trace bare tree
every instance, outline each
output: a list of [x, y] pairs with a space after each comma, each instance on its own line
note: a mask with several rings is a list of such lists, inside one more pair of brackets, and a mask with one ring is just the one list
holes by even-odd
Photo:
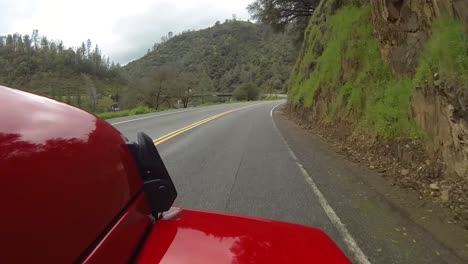
[[175, 80], [177, 72], [174, 66], [170, 65], [165, 65], [157, 69], [153, 75], [137, 82], [137, 87], [140, 92], [142, 101], [148, 106], [158, 110], [163, 103], [169, 103], [170, 91], [172, 84]]
[[189, 104], [192, 100], [195, 93], [196, 93], [197, 83], [198, 83], [195, 77], [192, 73], [188, 72], [184, 72], [179, 75], [178, 76], [176, 82], [174, 83], [174, 87], [173, 91], [174, 93], [174, 97], [182, 102], [183, 108], [187, 108]]

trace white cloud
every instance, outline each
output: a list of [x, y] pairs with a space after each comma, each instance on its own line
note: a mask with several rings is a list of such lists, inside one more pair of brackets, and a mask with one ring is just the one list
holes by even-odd
[[82, 0], [78, 1], [56, 0], [0, 0], [0, 9], [3, 13], [0, 17], [0, 35], [12, 33], [30, 34], [33, 29], [39, 29], [39, 33], [51, 39], [61, 39], [66, 46], [78, 46], [83, 41], [89, 38], [100, 46], [104, 53], [117, 62], [126, 63], [131, 60], [139, 58], [156, 42], [169, 31], [177, 33], [187, 29], [198, 29], [207, 27], [213, 24], [218, 20], [222, 21], [227, 18], [231, 18], [232, 14], [236, 14], [239, 19], [247, 19], [248, 15], [245, 8], [252, 0], [223, 1], [209, 0], [181, 0], [177, 1], [163, 0]]

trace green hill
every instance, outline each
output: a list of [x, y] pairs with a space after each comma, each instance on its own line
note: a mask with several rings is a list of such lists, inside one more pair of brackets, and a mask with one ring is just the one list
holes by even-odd
[[275, 34], [269, 27], [242, 21], [228, 20], [222, 24], [218, 22], [213, 26], [204, 30], [186, 32], [168, 39], [166, 42], [158, 45], [144, 57], [128, 64], [125, 68], [131, 78], [138, 79], [154, 75], [159, 68], [170, 65], [179, 71], [191, 73], [197, 79], [207, 79], [212, 89], [217, 92], [231, 92], [241, 84], [252, 83], [263, 90], [283, 90], [288, 78], [297, 54], [291, 40], [285, 34]]

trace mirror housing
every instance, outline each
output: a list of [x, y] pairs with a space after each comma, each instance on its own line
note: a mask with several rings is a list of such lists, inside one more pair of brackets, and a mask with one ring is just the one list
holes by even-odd
[[160, 213], [164, 212], [170, 209], [174, 202], [177, 196], [177, 192], [169, 174], [151, 137], [142, 132], [138, 132], [137, 136], [138, 138], [138, 143], [127, 143], [128, 146], [135, 160], [141, 177], [143, 181], [143, 189], [147, 196], [153, 216], [157, 219]]

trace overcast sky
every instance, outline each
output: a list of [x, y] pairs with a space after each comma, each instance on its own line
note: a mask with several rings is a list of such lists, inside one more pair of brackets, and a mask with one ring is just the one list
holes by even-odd
[[76, 47], [89, 38], [93, 41], [93, 45], [97, 43], [105, 55], [109, 56], [113, 60], [123, 64], [143, 56], [154, 43], [160, 41], [161, 37], [171, 31], [176, 34], [184, 30], [205, 28], [214, 24], [217, 20], [221, 22], [235, 14], [239, 19], [247, 20], [249, 16], [245, 7], [254, 0], [114, 0], [77, 0], [73, 1], [63, 0], [0, 0], [0, 35], [8, 34], [17, 32], [21, 34], [31, 34], [33, 29], [38, 29], [40, 34], [51, 39], [62, 40], [67, 47]]

